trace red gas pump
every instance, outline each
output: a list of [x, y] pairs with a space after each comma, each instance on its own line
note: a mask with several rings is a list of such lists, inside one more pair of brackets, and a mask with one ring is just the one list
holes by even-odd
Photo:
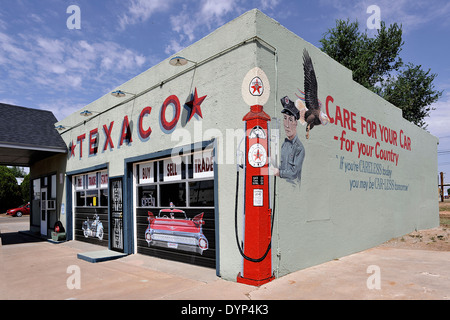
[[[250, 105], [250, 111], [244, 117], [246, 135], [245, 140], [245, 145], [244, 210], [244, 247], [242, 248], [236, 233], [238, 248], [243, 258], [243, 270], [237, 275], [237, 282], [256, 286], [260, 286], [274, 279], [272, 270], [271, 247], [273, 220], [269, 197], [269, 159], [270, 151], [268, 122], [272, 120], [269, 115], [265, 113], [261, 104]], [[260, 98], [251, 101], [262, 102], [267, 101], [269, 93], [268, 81], [261, 69], [255, 68], [248, 74], [255, 75], [250, 82], [249, 94]], [[237, 193], [236, 200], [236, 232], [237, 232]], [[239, 170], [238, 168], [237, 185], [237, 192], [239, 188]], [[246, 85], [246, 80], [242, 86]], [[266, 96], [261, 96], [265, 92]]]

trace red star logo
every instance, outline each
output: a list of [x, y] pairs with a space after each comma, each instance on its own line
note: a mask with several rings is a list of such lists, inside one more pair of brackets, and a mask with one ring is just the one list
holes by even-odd
[[73, 142], [73, 141], [69, 144], [69, 148], [71, 153], [71, 157], [74, 156], [75, 156], [75, 150], [76, 146]]
[[257, 150], [257, 153], [255, 155], [255, 160], [259, 159], [260, 160], [261, 160], [261, 156], [262, 156], [259, 150]]
[[251, 87], [253, 90], [252, 94], [256, 94], [255, 93], [257, 90], [258, 94], [261, 94], [260, 90], [262, 87], [259, 82], [258, 79], [255, 79], [255, 81], [254, 85], [251, 86]]
[[202, 97], [199, 98], [197, 94], [197, 89], [195, 88], [193, 100], [189, 102], [186, 103], [187, 106], [191, 108], [190, 116], [187, 122], [189, 122], [195, 114], [197, 114], [202, 118], [203, 118], [200, 106], [207, 96], [206, 95]]

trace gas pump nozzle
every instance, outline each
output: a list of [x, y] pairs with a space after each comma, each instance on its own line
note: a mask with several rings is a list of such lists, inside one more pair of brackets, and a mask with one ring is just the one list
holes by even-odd
[[278, 168], [279, 166], [279, 162], [278, 164], [279, 158], [278, 156], [279, 152], [279, 137], [280, 119], [273, 117], [271, 123], [272, 126], [273, 124], [273, 130], [271, 127], [270, 134], [270, 150], [271, 148], [270, 167], [272, 168]]
[[241, 145], [244, 140], [245, 140], [245, 135], [241, 140], [236, 151], [236, 169], [238, 173], [239, 171], [239, 169], [244, 169], [245, 165], [245, 152], [243, 151], [241, 151]]

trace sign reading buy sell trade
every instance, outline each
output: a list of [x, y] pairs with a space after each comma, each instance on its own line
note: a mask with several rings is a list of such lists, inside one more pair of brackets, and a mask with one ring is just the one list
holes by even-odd
[[[121, 147], [124, 143], [128, 144], [133, 141], [133, 133], [131, 129], [129, 117], [125, 114], [120, 129], [119, 141], [112, 140], [112, 132], [118, 130], [115, 126], [115, 122], [106, 123], [92, 130], [88, 133], [84, 133], [78, 136], [76, 140], [69, 143], [70, 158], [75, 157], [78, 152], [80, 160], [83, 156], [83, 146], [87, 142], [87, 147], [88, 155], [91, 156], [98, 154], [99, 144], [99, 137], [101, 132], [103, 132], [102, 152], [108, 150], [113, 151], [117, 146]], [[176, 95], [171, 95], [164, 101], [159, 114], [159, 122], [162, 129], [165, 133], [170, 133], [173, 131], [180, 119], [182, 105], [179, 99]], [[152, 127], [144, 125], [145, 118], [152, 116], [152, 107], [146, 106], [141, 111], [137, 120], [137, 133], [142, 141], [147, 141], [150, 137], [152, 133]], [[187, 120], [189, 122], [196, 115], [203, 119], [201, 105], [207, 96], [198, 97], [197, 88], [195, 88], [194, 94], [191, 95], [191, 100], [185, 104], [190, 109], [190, 113]], [[172, 120], [167, 118], [167, 113], [170, 106], [174, 111]]]

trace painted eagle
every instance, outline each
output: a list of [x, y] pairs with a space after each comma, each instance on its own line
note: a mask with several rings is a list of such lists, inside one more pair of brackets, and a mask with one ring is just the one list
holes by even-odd
[[321, 104], [318, 98], [318, 88], [316, 76], [312, 60], [307, 50], [304, 48], [303, 55], [304, 83], [306, 111], [301, 113], [301, 117], [303, 121], [307, 123], [306, 132], [306, 138], [309, 139], [310, 130], [316, 125], [326, 124], [329, 122], [328, 118], [325, 114], [321, 112]]

